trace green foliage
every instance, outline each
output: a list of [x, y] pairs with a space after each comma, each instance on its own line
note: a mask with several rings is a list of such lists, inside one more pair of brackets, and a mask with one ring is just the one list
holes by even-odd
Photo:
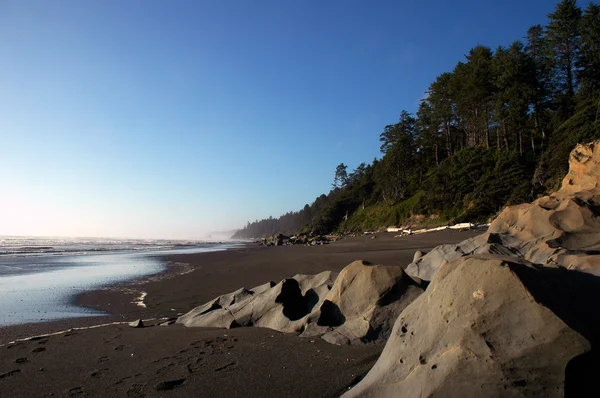
[[568, 165], [569, 153], [578, 143], [587, 142], [600, 138], [600, 120], [597, 119], [600, 102], [600, 97], [588, 100], [581, 104], [579, 109], [575, 115], [558, 127], [551, 137], [548, 149], [543, 156], [543, 161], [547, 168], [546, 176], [544, 178], [549, 189], [554, 189], [558, 188], [562, 179], [568, 171]]
[[332, 183], [333, 188], [341, 188], [345, 186], [349, 183], [349, 179], [347, 171], [347, 166], [343, 164], [345, 163], [340, 163], [336, 168], [334, 180], [333, 185]]
[[498, 153], [497, 151], [480, 148], [471, 148], [460, 151], [455, 155], [442, 162], [439, 167], [431, 172], [423, 187], [425, 195], [424, 206], [425, 213], [440, 214], [447, 218], [457, 221], [481, 221], [500, 210], [509, 200], [514, 203], [528, 199], [528, 178], [532, 168], [518, 152]]
[[421, 206], [424, 195], [424, 191], [420, 191], [404, 201], [391, 206], [383, 202], [379, 202], [363, 209], [358, 209], [348, 219], [341, 223], [338, 229], [341, 232], [359, 232], [367, 230], [375, 230], [382, 227], [395, 226], [401, 225], [410, 218], [413, 214], [420, 214]]
[[395, 138], [394, 144], [388, 148], [383, 158], [376, 169], [375, 176], [377, 185], [382, 195], [382, 199], [391, 205], [396, 203], [405, 198], [409, 187], [409, 182], [411, 174], [415, 168], [415, 148], [413, 136], [411, 131], [400, 131]]
[[344, 162], [336, 167], [333, 189], [299, 211], [251, 223], [238, 233], [236, 237], [259, 237], [277, 233], [292, 234], [298, 231], [329, 233], [333, 231], [359, 231], [426, 220], [451, 221], [483, 221], [498, 212], [503, 206], [529, 200], [549, 189], [556, 188], [568, 170], [568, 154], [578, 143], [600, 138], [600, 7], [591, 3], [583, 13], [574, 0], [561, 0], [549, 17], [548, 26], [532, 26], [527, 32], [525, 45], [517, 40], [507, 47], [498, 47], [495, 52], [481, 45], [472, 48], [453, 70], [436, 77], [429, 87], [427, 99], [421, 101], [415, 116], [403, 109], [397, 123], [387, 125], [379, 136], [382, 158], [369, 164], [362, 163], [349, 174]]
[[584, 13], [580, 24], [581, 46], [580, 57], [578, 61], [578, 76], [582, 92], [586, 95], [591, 95], [600, 90], [600, 6], [590, 3]]
[[575, 79], [575, 66], [579, 58], [579, 26], [581, 18], [581, 10], [576, 4], [576, 0], [562, 0], [556, 7], [554, 12], [549, 15], [549, 23], [547, 27], [547, 41], [554, 67], [557, 85], [560, 91], [560, 96], [570, 102], [573, 96], [576, 84]]

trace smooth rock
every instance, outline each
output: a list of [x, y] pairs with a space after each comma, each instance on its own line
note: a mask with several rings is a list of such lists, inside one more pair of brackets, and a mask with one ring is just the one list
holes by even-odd
[[[571, 292], [567, 282], [571, 282], [597, 297], [600, 290], [597, 278], [575, 272], [547, 268], [537, 269], [526, 261], [512, 262], [488, 256], [475, 255], [444, 264], [435, 275], [426, 292], [405, 309], [396, 321], [393, 331], [378, 361], [364, 379], [344, 395], [345, 398], [358, 397], [417, 397], [445, 396], [476, 397], [495, 396], [564, 397], [565, 391], [566, 367], [572, 360], [590, 350], [590, 342], [583, 337], [586, 327], [581, 326], [576, 330], [569, 326], [573, 312], [582, 306], [581, 299], [589, 296]], [[599, 319], [589, 311], [585, 314]], [[581, 283], [582, 276], [588, 283]]]

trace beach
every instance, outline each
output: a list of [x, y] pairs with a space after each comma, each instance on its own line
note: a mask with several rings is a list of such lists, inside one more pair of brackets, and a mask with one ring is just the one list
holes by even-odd
[[[386, 233], [344, 239], [329, 245], [311, 246], [260, 247], [253, 244], [231, 250], [196, 254], [158, 255], [170, 264], [165, 272], [147, 278], [81, 294], [76, 300], [79, 305], [111, 314], [103, 317], [69, 319], [53, 322], [0, 327], [0, 397], [32, 396], [164, 396], [266, 396], [337, 396], [361, 379], [372, 366], [383, 348], [382, 343], [357, 346], [337, 346], [316, 338], [307, 339], [259, 328], [216, 329], [184, 327], [180, 325], [157, 326], [167, 319], [174, 318], [219, 295], [244, 287], [253, 287], [269, 281], [276, 282], [296, 274], [315, 274], [325, 270], [339, 271], [354, 260], [366, 260], [373, 263], [404, 267], [412, 261], [415, 250], [427, 251], [440, 244], [457, 243], [482, 232], [446, 230], [398, 238]], [[138, 319], [145, 319], [145, 328], [133, 328], [126, 323]], [[16, 340], [51, 333], [59, 334], [10, 343]], [[94, 328], [90, 325], [118, 323]]]

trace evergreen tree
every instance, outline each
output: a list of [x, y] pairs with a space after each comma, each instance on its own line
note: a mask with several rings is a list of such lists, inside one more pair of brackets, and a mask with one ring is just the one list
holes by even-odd
[[429, 91], [428, 101], [432, 108], [433, 117], [434, 123], [438, 125], [438, 130], [443, 132], [444, 141], [446, 153], [448, 157], [454, 153], [454, 149], [452, 133], [452, 125], [455, 118], [454, 113], [455, 104], [452, 99], [452, 73], [444, 73], [438, 77], [430, 86]]
[[585, 11], [581, 20], [580, 27], [581, 40], [580, 43], [580, 57], [578, 61], [578, 76], [581, 86], [584, 95], [589, 95], [600, 90], [600, 6], [590, 3]]
[[490, 125], [492, 114], [492, 100], [494, 92], [493, 80], [492, 55], [491, 49], [480, 45], [470, 50], [465, 63], [460, 62], [454, 70], [455, 96], [457, 113], [464, 124], [466, 143], [467, 147], [483, 146], [489, 149], [490, 145]]
[[414, 139], [410, 131], [404, 131], [397, 136], [395, 144], [389, 147], [379, 165], [377, 170], [376, 181], [378, 185], [384, 201], [391, 205], [398, 203], [400, 200], [405, 199], [409, 186], [409, 178], [415, 167], [414, 161], [415, 157]]
[[530, 103], [533, 109], [533, 135], [541, 138], [542, 146], [545, 138], [548, 121], [548, 115], [551, 105], [551, 94], [553, 90], [551, 84], [550, 52], [546, 41], [544, 28], [540, 25], [536, 25], [527, 30], [527, 42], [525, 50], [531, 64], [529, 85], [530, 89]]
[[439, 165], [441, 159], [441, 148], [443, 144], [443, 136], [440, 132], [439, 123], [436, 123], [432, 105], [427, 101], [421, 101], [417, 112], [416, 129], [416, 138], [415, 142], [420, 156], [426, 168]]
[[496, 91], [495, 98], [497, 113], [496, 117], [500, 124], [500, 129], [497, 133], [497, 143], [499, 151], [502, 141], [506, 150], [510, 150], [509, 139], [509, 131], [513, 131], [513, 149], [517, 149], [522, 154], [524, 150], [523, 140], [527, 129], [529, 102], [531, 65], [524, 51], [524, 47], [521, 42], [515, 41], [508, 50], [501, 47], [497, 50], [494, 58]]
[[434, 215], [446, 221], [474, 221], [487, 219], [505, 205], [525, 200], [530, 196], [557, 187], [567, 170], [568, 154], [577, 143], [600, 138], [600, 20], [600, 6], [591, 3], [582, 15], [574, 0], [562, 0], [549, 17], [548, 26], [535, 25], [527, 31], [526, 46], [517, 41], [506, 47], [499, 46], [494, 54], [488, 47], [477, 46], [450, 72], [441, 74], [429, 85], [428, 98], [420, 103], [415, 117], [406, 111], [401, 111], [399, 122], [386, 126], [379, 136], [383, 156], [369, 164], [362, 163], [349, 174], [344, 163], [337, 166], [332, 190], [301, 210], [247, 224], [237, 237], [259, 237], [277, 233], [292, 234], [301, 230], [328, 233], [341, 228], [356, 230], [400, 223], [412, 214]]
[[347, 171], [347, 167], [344, 163], [340, 163], [336, 168], [335, 172], [334, 181], [332, 185], [334, 189], [338, 188], [342, 188], [346, 186], [348, 184], [349, 180], [349, 179]]
[[408, 111], [402, 110], [400, 117], [399, 122], [393, 125], [388, 125], [380, 135], [381, 148], [380, 148], [381, 152], [385, 154], [388, 150], [407, 134], [414, 136], [415, 128], [415, 119]]
[[548, 15], [549, 23], [546, 30], [554, 73], [555, 84], [562, 96], [560, 104], [564, 112], [572, 112], [572, 106], [573, 98], [576, 86], [576, 66], [579, 61], [579, 39], [580, 35], [579, 30], [579, 26], [581, 18], [581, 10], [576, 4], [576, 0], [562, 0], [556, 7], [555, 11]]

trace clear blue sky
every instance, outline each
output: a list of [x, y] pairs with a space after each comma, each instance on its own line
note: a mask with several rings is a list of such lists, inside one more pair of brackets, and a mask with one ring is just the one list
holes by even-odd
[[529, 26], [545, 23], [556, 2], [548, 0], [462, 1], [170, 1], [8, 1], [0, 1], [0, 235], [36, 235], [198, 238], [208, 231], [233, 229], [253, 220], [299, 209], [330, 189], [336, 165], [342, 162], [352, 167], [378, 156], [378, 136], [385, 125], [396, 122], [402, 108], [414, 112], [431, 81], [440, 73], [451, 70], [470, 48], [480, 43], [494, 48], [524, 37]]

